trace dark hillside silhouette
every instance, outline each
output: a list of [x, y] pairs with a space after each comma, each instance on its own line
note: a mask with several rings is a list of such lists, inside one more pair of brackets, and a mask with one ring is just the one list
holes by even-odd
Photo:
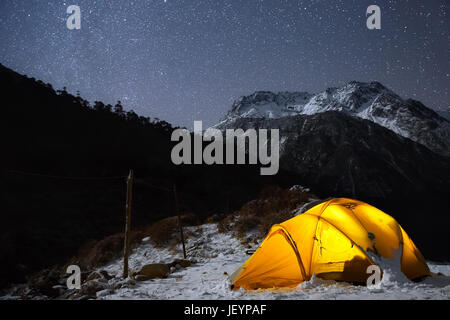
[[23, 276], [41, 268], [64, 262], [85, 242], [123, 231], [125, 215], [125, 177], [131, 167], [135, 170], [136, 179], [133, 203], [132, 223], [134, 227], [150, 224], [155, 221], [173, 214], [173, 194], [162, 189], [172, 189], [173, 183], [178, 184], [181, 211], [194, 213], [201, 218], [215, 214], [225, 214], [253, 198], [265, 183], [281, 183], [285, 176], [281, 174], [275, 177], [261, 178], [257, 167], [239, 166], [174, 166], [170, 159], [172, 126], [168, 123], [139, 116], [134, 111], [125, 111], [119, 101], [114, 107], [97, 101], [92, 106], [78, 95], [74, 96], [63, 90], [55, 91], [51, 85], [20, 75], [0, 65], [1, 100], [0, 104], [2, 136], [1, 153], [1, 186], [2, 206], [0, 218], [0, 286], [7, 281], [24, 281]]

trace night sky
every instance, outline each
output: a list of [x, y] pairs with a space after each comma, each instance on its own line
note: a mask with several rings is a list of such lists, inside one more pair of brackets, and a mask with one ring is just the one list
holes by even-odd
[[[450, 68], [450, 23], [449, 14], [450, 0], [389, 1], [359, 0], [336, 1], [332, 0], [301, 1], [289, 0], [72, 0], [62, 1], [24, 0], [0, 0], [0, 63], [19, 72], [52, 84], [56, 90], [66, 86], [71, 94], [80, 91], [81, 96], [92, 102], [98, 100], [113, 104], [120, 99], [126, 109], [134, 109], [138, 114], [163, 119], [177, 125], [192, 127], [194, 120], [203, 120], [207, 126], [217, 123], [230, 107], [234, 99], [257, 90], [319, 92], [331, 86], [339, 86], [351, 80], [367, 81], [378, 80], [402, 96], [420, 100], [431, 108], [449, 106]], [[365, 9], [372, 4], [380, 5], [382, 15], [381, 30], [367, 30], [366, 25]], [[81, 30], [69, 30], [66, 26], [67, 15], [66, 8], [70, 5], [79, 5], [81, 9]]]

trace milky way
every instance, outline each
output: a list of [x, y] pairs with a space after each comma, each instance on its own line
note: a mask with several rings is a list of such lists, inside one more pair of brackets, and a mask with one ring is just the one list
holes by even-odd
[[[133, 109], [139, 114], [166, 120], [174, 124], [192, 127], [193, 120], [203, 120], [206, 125], [217, 123], [230, 107], [233, 100], [256, 90], [317, 92], [352, 80], [367, 81], [377, 80], [404, 97], [420, 100], [428, 106], [434, 108], [449, 106], [450, 68], [450, 21], [448, 14], [450, 4], [447, 0], [399, 1], [351, 0], [347, 1], [243, 0], [145, 0], [136, 1], [104, 0], [28, 1], [2, 0], [0, 4], [0, 63], [21, 73], [50, 83], [57, 89], [67, 86], [69, 92], [80, 92], [81, 96], [92, 102], [96, 100], [112, 103], [121, 100], [126, 109]], [[369, 30], [366, 26], [366, 7], [375, 3], [381, 7], [381, 30]], [[81, 30], [68, 30], [66, 8], [71, 5], [79, 5], [81, 9]]]

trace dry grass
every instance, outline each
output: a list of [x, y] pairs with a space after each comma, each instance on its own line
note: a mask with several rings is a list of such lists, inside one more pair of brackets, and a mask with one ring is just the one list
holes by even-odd
[[[75, 256], [70, 260], [68, 264], [76, 264], [85, 270], [90, 270], [101, 266], [110, 261], [123, 255], [124, 245], [124, 233], [119, 233], [107, 237], [101, 240], [93, 240], [88, 242], [83, 245]], [[178, 219], [176, 216], [163, 219], [156, 222], [150, 226], [140, 228], [136, 230], [132, 230], [130, 240], [130, 244], [132, 248], [136, 247], [144, 237], [150, 237], [156, 246], [162, 246], [168, 244], [172, 238], [179, 242], [178, 227]], [[183, 226], [196, 225], [200, 222], [195, 214], [188, 213], [181, 215]]]
[[272, 225], [282, 222], [293, 217], [294, 211], [312, 198], [318, 198], [311, 193], [294, 190], [283, 189], [276, 186], [271, 186], [262, 190], [258, 198], [247, 203], [239, 210], [221, 220], [218, 224], [218, 228], [219, 232], [225, 232], [233, 230], [238, 238], [243, 239], [246, 233], [253, 230], [257, 230], [259, 235], [262, 237], [267, 233]]
[[[89, 270], [103, 265], [113, 259], [118, 257], [123, 254], [124, 246], [124, 233], [118, 233], [97, 241], [93, 240], [86, 243], [81, 247], [76, 256], [72, 258], [70, 264], [75, 263], [85, 270]], [[133, 248], [143, 236], [140, 232], [132, 232], [130, 242]]]
[[[172, 239], [179, 241], [179, 236], [178, 232], [179, 228], [177, 215], [160, 220], [156, 222], [143, 232], [152, 239], [153, 243], [157, 246], [162, 246], [166, 245], [170, 243]], [[199, 219], [195, 214], [191, 213], [187, 213], [181, 215], [182, 226], [190, 226], [199, 224]]]
[[235, 214], [237, 213], [234, 213], [227, 216], [218, 222], [217, 223], [217, 227], [219, 232], [221, 233], [225, 233], [229, 231], [232, 231], [233, 227], [232, 225], [235, 219]]

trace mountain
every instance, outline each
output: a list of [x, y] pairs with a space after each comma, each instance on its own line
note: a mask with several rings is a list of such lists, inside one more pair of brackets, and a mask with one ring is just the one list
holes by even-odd
[[369, 120], [389, 129], [402, 136], [417, 142], [440, 154], [450, 155], [450, 122], [434, 111], [424, 106], [421, 102], [409, 99], [403, 99], [398, 95], [378, 82], [367, 83], [352, 81], [339, 88], [329, 88], [317, 94], [312, 94], [305, 92], [285, 92], [275, 93], [264, 91], [259, 91], [236, 100], [228, 114], [216, 127], [221, 128], [233, 127], [233, 122], [240, 118], [262, 118], [271, 119], [294, 116], [303, 114], [310, 115], [328, 111], [338, 111], [353, 116]]
[[[343, 89], [331, 89], [319, 95], [310, 95], [306, 93], [281, 93], [259, 92], [236, 101], [224, 120], [214, 127], [221, 129], [280, 129], [280, 168], [297, 176], [298, 183], [309, 187], [322, 197], [344, 197], [355, 198], [371, 204], [394, 216], [418, 242], [420, 247], [428, 258], [449, 260], [450, 256], [442, 253], [436, 243], [446, 243], [447, 226], [450, 222], [446, 200], [450, 195], [450, 157], [432, 151], [422, 144], [412, 140], [412, 130], [418, 130], [416, 140], [428, 138], [446, 154], [444, 135], [437, 135], [447, 130], [448, 122], [418, 102], [408, 100], [404, 101], [377, 83], [363, 84], [352, 82]], [[409, 138], [396, 133], [392, 128], [408, 134]]]
[[450, 158], [436, 154], [420, 144], [399, 135], [373, 122], [336, 111], [328, 111], [310, 115], [298, 115], [280, 118], [267, 119], [263, 118], [235, 118], [232, 128], [280, 129], [280, 167], [288, 171], [298, 174], [302, 179], [303, 183], [324, 194], [335, 195], [359, 196], [368, 199], [387, 199], [393, 196], [407, 197], [413, 194], [432, 193], [437, 194], [449, 189]]

